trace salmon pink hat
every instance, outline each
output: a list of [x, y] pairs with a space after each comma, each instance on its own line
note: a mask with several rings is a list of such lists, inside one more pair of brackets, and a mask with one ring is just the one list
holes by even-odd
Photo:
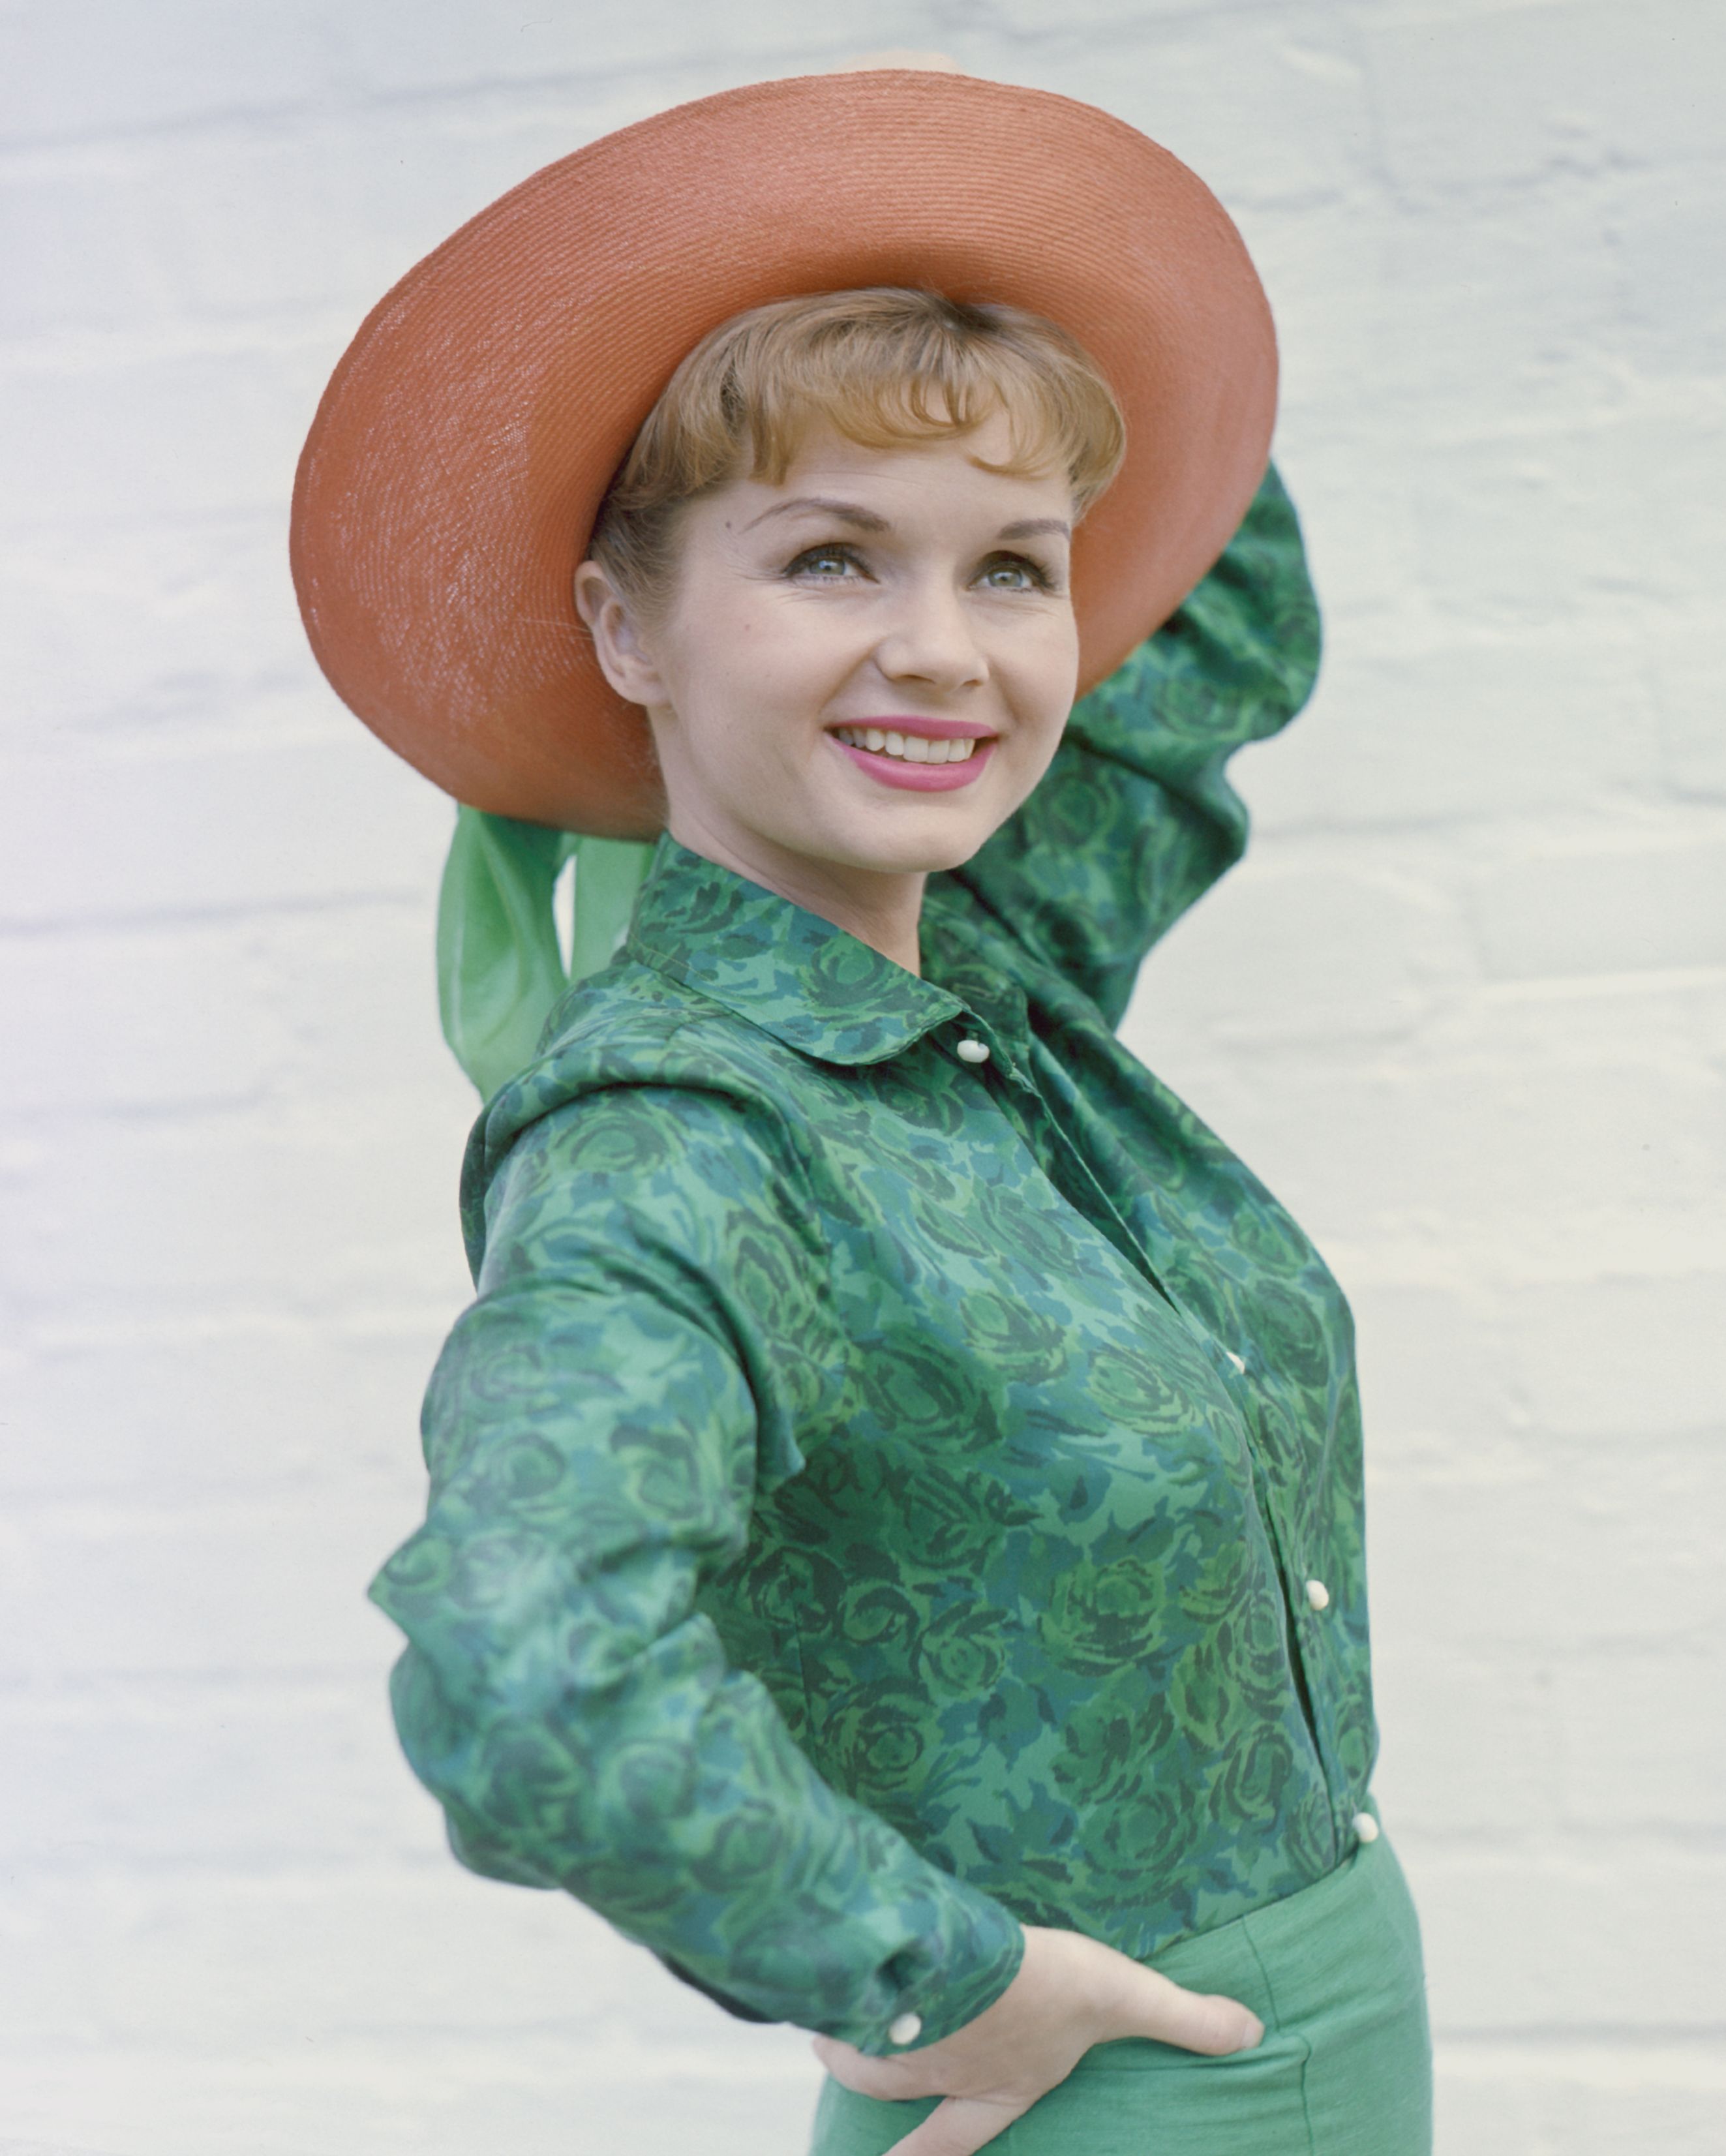
[[658, 829], [664, 804], [645, 716], [609, 689], [574, 608], [571, 583], [610, 480], [677, 363], [703, 336], [739, 311], [780, 298], [871, 285], [921, 286], [961, 301], [1009, 303], [1049, 318], [1079, 341], [1112, 383], [1128, 424], [1125, 465], [1076, 534], [1073, 572], [1084, 690], [1096, 685], [1172, 612], [1219, 557], [1266, 469], [1276, 400], [1276, 341], [1266, 298], [1236, 228], [1202, 182], [1169, 152], [1115, 117], [1062, 96], [955, 74], [892, 69], [765, 82], [680, 106], [601, 139], [537, 172], [472, 218], [405, 275], [367, 316], [325, 390], [300, 462], [294, 498], [291, 563], [314, 653], [337, 694], [383, 741], [461, 803], [500, 815], [604, 836], [642, 837]]

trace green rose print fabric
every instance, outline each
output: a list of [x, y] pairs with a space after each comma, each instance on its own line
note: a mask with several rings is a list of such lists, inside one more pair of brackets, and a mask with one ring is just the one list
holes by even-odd
[[1174, 619], [1076, 711], [1050, 774], [1021, 812], [961, 872], [931, 880], [919, 978], [789, 902], [663, 839], [622, 952], [553, 1010], [537, 1061], [493, 1098], [470, 1142], [463, 1204], [478, 1293], [439, 1361], [424, 1413], [429, 1512], [372, 1589], [408, 1639], [393, 1693], [408, 1759], [445, 1808], [456, 1853], [479, 1871], [575, 1894], [735, 2011], [829, 2031], [877, 2054], [907, 2011], [932, 2041], [971, 2019], [1011, 1980], [1027, 1922], [1079, 1928], [1138, 1958], [1310, 1884], [1348, 1853], [1372, 1764], [1358, 1409], [1347, 1306], [1308, 1240], [1246, 1168], [1113, 1038], [1144, 952], [1241, 851], [1246, 816], [1222, 772], [1232, 750], [1287, 723], [1311, 690], [1318, 628], [1292, 510], [1272, 474], [1223, 559]]

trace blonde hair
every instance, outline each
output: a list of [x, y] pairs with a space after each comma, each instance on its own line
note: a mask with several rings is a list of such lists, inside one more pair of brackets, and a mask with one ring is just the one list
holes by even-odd
[[1075, 339], [1045, 319], [1008, 305], [955, 302], [932, 291], [878, 286], [778, 301], [738, 314], [708, 334], [681, 362], [642, 426], [600, 506], [588, 551], [625, 601], [649, 615], [665, 603], [673, 578], [677, 515], [685, 504], [742, 473], [778, 485], [792, 465], [810, 428], [823, 422], [864, 448], [893, 448], [971, 432], [999, 410], [1009, 420], [1011, 449], [1007, 461], [988, 468], [1018, 475], [1055, 466], [1066, 470], [1081, 516], [1115, 477], [1125, 451], [1125, 425], [1110, 385]]

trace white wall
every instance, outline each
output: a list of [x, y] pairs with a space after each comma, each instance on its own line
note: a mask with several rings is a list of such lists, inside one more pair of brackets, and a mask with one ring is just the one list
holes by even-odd
[[303, 649], [283, 557], [291, 465], [323, 378], [365, 308], [412, 259], [531, 167], [668, 101], [876, 45], [945, 46], [971, 68], [1094, 98], [1163, 138], [1210, 178], [1247, 232], [1279, 308], [1287, 376], [1280, 454], [1305, 511], [1332, 639], [1319, 699], [1294, 732], [1247, 763], [1256, 852], [1147, 972], [1130, 1036], [1296, 1206], [1354, 1293], [1364, 1342], [1387, 1812], [1422, 1899], [1440, 2035], [1444, 2156], [1690, 2156], [1726, 2148], [1721, 1450], [1725, 1296], [1726, 726], [1718, 682], [1726, 14], [1709, 0], [875, 0], [866, 21], [783, 1], [17, 0], [0, 9], [5, 724], [0, 793], [4, 1584], [0, 1589], [0, 2146], [144, 2156], [767, 2156], [795, 2150], [814, 2078], [799, 2035], [735, 2027], [571, 1905], [461, 1875], [394, 1748], [381, 1689], [395, 1640], [361, 1589], [418, 1515], [417, 1393], [465, 1287], [452, 1194], [470, 1097], [437, 1039], [429, 942], [448, 806], [345, 716]]

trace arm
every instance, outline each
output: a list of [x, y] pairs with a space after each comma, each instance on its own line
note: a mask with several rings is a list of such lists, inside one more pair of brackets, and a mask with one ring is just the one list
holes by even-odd
[[1139, 965], [1157, 939], [1241, 855], [1247, 830], [1246, 809], [1224, 776], [1226, 762], [1238, 747], [1277, 732], [1305, 704], [1317, 675], [1320, 626], [1294, 510], [1273, 468], [1221, 559], [1167, 624], [1075, 709], [1050, 772], [1017, 814], [953, 878], [1004, 926], [1071, 978], [1117, 1024], [1124, 1012]]
[[742, 1551], [757, 1490], [801, 1466], [785, 1404], [821, 1365], [824, 1265], [783, 1168], [747, 1112], [715, 1096], [622, 1087], [584, 1098], [528, 1131], [494, 1183], [478, 1298], [455, 1329], [430, 1385], [424, 1428], [432, 1490], [427, 1523], [383, 1568], [372, 1593], [409, 1639], [392, 1685], [398, 1724], [411, 1765], [445, 1807], [455, 1853], [475, 1869], [524, 1883], [566, 1888], [727, 2004], [837, 2035], [867, 2054], [889, 2051], [892, 2021], [914, 2012], [935, 2039], [993, 2002], [1017, 1971], [1023, 1936], [1008, 1912], [927, 1862], [873, 1814], [826, 1786], [799, 1750], [759, 1681], [727, 1665], [711, 1625], [694, 1607], [697, 1585]]

